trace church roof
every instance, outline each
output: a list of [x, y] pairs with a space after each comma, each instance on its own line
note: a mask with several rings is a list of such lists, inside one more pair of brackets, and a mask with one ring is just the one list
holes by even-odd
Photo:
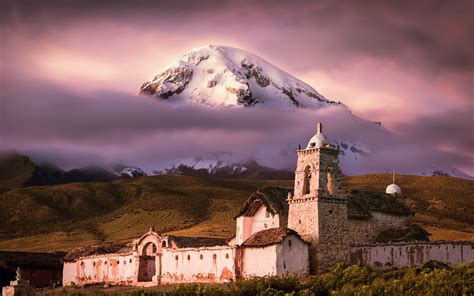
[[291, 229], [284, 227], [277, 228], [272, 228], [260, 231], [255, 233], [248, 238], [242, 245], [246, 247], [263, 247], [272, 245], [280, 243], [289, 235], [294, 235], [303, 241], [297, 232]]
[[273, 215], [278, 214], [287, 217], [288, 213], [288, 203], [286, 200], [288, 196], [288, 193], [292, 192], [292, 188], [272, 187], [264, 187], [251, 194], [251, 195], [247, 200], [241, 208], [239, 212], [235, 217], [236, 218], [242, 216], [253, 216], [258, 209], [262, 204], [266, 206], [267, 210]]
[[413, 215], [413, 213], [401, 197], [395, 196], [381, 192], [376, 192], [356, 190], [351, 190], [347, 192], [348, 204], [348, 215], [350, 219], [359, 219], [366, 220], [371, 218], [372, 216], [371, 212], [381, 212], [387, 214], [398, 216], [408, 216]]
[[73, 249], [64, 257], [64, 261], [74, 261], [80, 258], [85, 257], [97, 255], [112, 254], [112, 253], [119, 254], [132, 253], [132, 247], [131, 243], [126, 245], [114, 246], [95, 246], [77, 247]]
[[389, 228], [379, 233], [375, 240], [375, 242], [379, 243], [390, 242], [415, 241], [429, 241], [429, 237], [431, 234], [421, 227], [415, 224], [413, 224], [406, 227], [395, 227]]
[[[413, 213], [401, 197], [388, 194], [381, 192], [377, 192], [357, 190], [351, 190], [346, 192], [348, 200], [348, 219], [369, 220], [372, 216], [371, 212], [380, 212], [397, 216], [411, 216]], [[279, 214], [282, 220], [280, 225], [285, 225], [288, 215], [288, 202], [286, 201], [289, 192], [292, 192], [292, 189], [279, 187], [264, 187], [253, 193], [244, 204], [235, 218], [242, 216], [253, 216], [257, 210], [262, 204], [266, 206], [269, 212], [273, 214]]]
[[228, 245], [225, 239], [218, 238], [200, 237], [193, 237], [173, 236], [169, 236], [169, 240], [173, 241], [179, 249], [180, 248], [195, 248], [204, 247], [223, 246]]

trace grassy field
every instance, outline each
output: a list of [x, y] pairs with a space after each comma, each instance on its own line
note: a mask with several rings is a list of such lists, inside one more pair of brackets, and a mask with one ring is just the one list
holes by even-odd
[[[126, 243], [141, 235], [153, 225], [158, 232], [170, 234], [196, 236], [209, 236], [227, 238], [234, 234], [235, 227], [233, 218], [242, 204], [252, 192], [263, 186], [279, 186], [292, 187], [293, 180], [224, 180], [184, 176], [162, 175], [100, 183], [78, 183], [50, 186], [0, 189], [0, 250], [44, 251], [59, 250], [67, 251], [76, 246], [109, 243]], [[474, 209], [470, 205], [474, 200], [474, 182], [461, 179], [440, 177], [397, 176], [397, 181], [407, 197], [407, 201], [416, 212], [415, 221], [433, 233], [432, 239], [451, 239], [474, 240]], [[381, 191], [391, 182], [391, 175], [381, 174], [343, 178], [343, 188], [365, 189]]]

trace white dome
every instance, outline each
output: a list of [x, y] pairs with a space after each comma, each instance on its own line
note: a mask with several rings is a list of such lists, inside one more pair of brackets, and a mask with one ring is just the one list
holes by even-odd
[[398, 185], [394, 184], [391, 184], [386, 187], [386, 193], [389, 194], [397, 194], [401, 195], [402, 193], [401, 189]]
[[308, 144], [306, 149], [321, 148], [328, 144], [329, 144], [324, 134], [320, 133], [318, 133], [311, 138]]
[[306, 148], [307, 149], [323, 148], [324, 147], [327, 145], [329, 145], [329, 143], [326, 138], [326, 137], [322, 132], [322, 124], [319, 122], [318, 121], [317, 128], [317, 132], [310, 140]]

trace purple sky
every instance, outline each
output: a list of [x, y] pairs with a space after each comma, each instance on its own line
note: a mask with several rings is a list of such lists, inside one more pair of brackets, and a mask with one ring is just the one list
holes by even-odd
[[[372, 121], [382, 121], [385, 127], [421, 145], [447, 152], [452, 164], [474, 176], [474, 123], [473, 70], [474, 42], [474, 1], [333, 1], [322, 1], [310, 4], [305, 1], [56, 1], [4, 1], [0, 3], [1, 57], [1, 84], [2, 92], [0, 118], [3, 133], [15, 126], [14, 132], [28, 145], [41, 133], [31, 127], [39, 122], [50, 123], [43, 130], [56, 137], [50, 146], [59, 147], [71, 137], [94, 139], [97, 127], [75, 134], [73, 130], [82, 128], [67, 121], [75, 114], [87, 123], [88, 110], [76, 111], [82, 100], [87, 107], [106, 113], [106, 109], [91, 103], [114, 94], [131, 101], [143, 99], [134, 96], [142, 82], [154, 75], [190, 49], [207, 44], [222, 44], [244, 49], [260, 56], [311, 85], [327, 98], [345, 103], [359, 116]], [[123, 141], [133, 141], [133, 133], [127, 134], [126, 139], [122, 133], [103, 125], [102, 130], [110, 138], [115, 136]], [[252, 132], [237, 128], [232, 130], [241, 138], [252, 139]], [[191, 135], [202, 122], [189, 121], [185, 131]], [[113, 152], [121, 149], [111, 144], [102, 148]], [[127, 109], [110, 107], [115, 116]], [[78, 145], [77, 149], [82, 151], [95, 150]], [[104, 125], [117, 126], [111, 121], [104, 120]], [[154, 127], [144, 122], [142, 129]], [[98, 146], [89, 140], [87, 145]], [[223, 127], [226, 134], [231, 130]]]

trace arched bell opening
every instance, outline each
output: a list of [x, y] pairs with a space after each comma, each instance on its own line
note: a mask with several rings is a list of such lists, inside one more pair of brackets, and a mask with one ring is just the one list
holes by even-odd
[[311, 172], [311, 168], [309, 165], [305, 167], [304, 174], [304, 179], [302, 195], [306, 195], [310, 193], [311, 191], [311, 179], [312, 175]]

